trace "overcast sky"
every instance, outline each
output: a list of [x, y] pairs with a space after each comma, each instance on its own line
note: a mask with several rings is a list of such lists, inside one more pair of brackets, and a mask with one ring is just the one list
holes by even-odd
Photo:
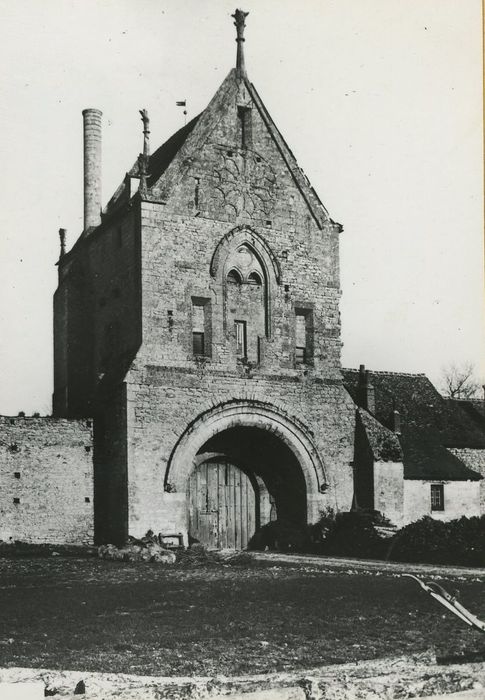
[[[352, 368], [363, 362], [372, 369], [427, 373], [436, 384], [443, 365], [471, 361], [485, 377], [484, 331], [481, 38], [481, 1], [473, 0], [247, 0], [239, 6], [248, 11], [245, 48], [248, 73], [276, 123], [334, 220], [342, 222], [341, 250], [343, 365]], [[1, 0], [0, 49], [3, 72], [0, 106], [0, 154], [3, 176], [0, 198], [0, 414], [49, 412], [52, 387], [52, 295], [55, 288], [59, 227], [67, 227], [69, 248], [82, 230], [82, 108], [97, 107], [103, 111], [103, 200], [105, 204], [142, 148], [140, 108], [148, 108], [154, 149], [183, 124], [183, 113], [174, 103], [187, 98], [190, 119], [203, 109], [235, 62], [235, 30], [230, 17], [237, 4], [219, 0]]]

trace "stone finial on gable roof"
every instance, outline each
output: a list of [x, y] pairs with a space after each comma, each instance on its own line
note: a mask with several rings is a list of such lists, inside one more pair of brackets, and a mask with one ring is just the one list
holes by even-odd
[[145, 197], [147, 193], [147, 186], [148, 168], [150, 152], [149, 135], [150, 135], [149, 124], [149, 118], [147, 110], [145, 109], [139, 110], [143, 124], [143, 134], [144, 138], [143, 143], [143, 153], [139, 155], [138, 160], [140, 180], [140, 193]]
[[235, 19], [234, 25], [236, 26], [237, 34], [236, 40], [237, 44], [237, 49], [236, 70], [239, 77], [246, 77], [246, 73], [244, 55], [244, 47], [243, 45], [245, 40], [244, 35], [245, 19], [249, 13], [236, 8], [235, 13], [231, 16]]

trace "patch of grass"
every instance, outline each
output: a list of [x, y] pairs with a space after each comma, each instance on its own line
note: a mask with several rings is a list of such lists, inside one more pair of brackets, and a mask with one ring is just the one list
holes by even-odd
[[[477, 647], [478, 636], [420, 591], [411, 580], [384, 575], [377, 576], [292, 568], [246, 565], [242, 558], [236, 567], [223, 562], [218, 565], [168, 567], [146, 564], [55, 557], [46, 559], [0, 559], [1, 584], [0, 611], [0, 665], [23, 666], [161, 675], [234, 674], [305, 668], [324, 664], [422, 652], [435, 645], [441, 654], [457, 653]], [[485, 599], [481, 582], [461, 582], [462, 601], [479, 616], [485, 617]], [[457, 582], [443, 583], [453, 591]]]

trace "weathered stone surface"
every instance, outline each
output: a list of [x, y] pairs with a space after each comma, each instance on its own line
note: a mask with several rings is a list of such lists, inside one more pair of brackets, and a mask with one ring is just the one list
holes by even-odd
[[71, 671], [51, 671], [43, 669], [8, 668], [0, 669], [0, 683], [48, 683], [59, 690], [61, 697], [74, 697], [73, 690], [81, 679], [85, 681], [86, 697], [95, 700], [117, 698], [121, 700], [148, 700], [152, 698], [172, 700], [196, 700], [225, 697], [240, 700], [282, 700], [302, 700], [306, 697], [316, 700], [372, 700], [381, 698], [432, 697], [455, 700], [453, 693], [460, 693], [464, 700], [477, 700], [482, 697], [485, 684], [485, 667], [484, 663], [449, 666], [437, 666], [431, 654], [422, 654], [415, 657], [399, 657], [309, 669], [298, 672], [287, 672], [236, 677], [154, 677], [123, 674], [84, 673]]
[[0, 539], [7, 542], [15, 540], [32, 543], [77, 544], [91, 544], [93, 540], [93, 440], [91, 420], [70, 420], [48, 417], [10, 417], [0, 416], [0, 481], [2, 485], [0, 492]]

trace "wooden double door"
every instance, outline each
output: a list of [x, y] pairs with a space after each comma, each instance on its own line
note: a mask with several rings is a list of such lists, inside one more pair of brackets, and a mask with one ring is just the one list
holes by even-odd
[[208, 547], [219, 548], [244, 549], [256, 530], [256, 496], [254, 488], [248, 476], [232, 463], [220, 459], [204, 462], [196, 467], [190, 476], [188, 490], [189, 516], [189, 535]]

